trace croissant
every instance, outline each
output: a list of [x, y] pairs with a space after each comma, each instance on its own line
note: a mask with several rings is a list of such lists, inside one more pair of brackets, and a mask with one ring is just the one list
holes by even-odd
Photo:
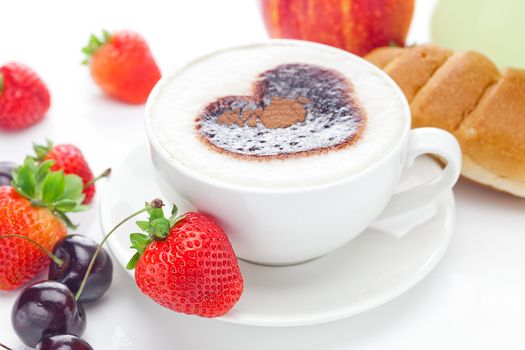
[[462, 176], [484, 185], [525, 198], [525, 70], [507, 68], [501, 71], [486, 57], [476, 52], [457, 52], [431, 45], [421, 45], [407, 48], [385, 47], [377, 49], [368, 54], [365, 58], [385, 71], [400, 87], [410, 104], [412, 115], [412, 127], [432, 126], [444, 129], [455, 135], [461, 146], [463, 154]]

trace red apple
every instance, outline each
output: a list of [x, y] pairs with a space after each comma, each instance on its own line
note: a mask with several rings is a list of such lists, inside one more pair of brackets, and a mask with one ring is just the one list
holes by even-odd
[[414, 0], [259, 0], [262, 13], [268, 31], [271, 37], [300, 39], [318, 42], [341, 48], [362, 56], [377, 47], [391, 45], [404, 46], [414, 9]]

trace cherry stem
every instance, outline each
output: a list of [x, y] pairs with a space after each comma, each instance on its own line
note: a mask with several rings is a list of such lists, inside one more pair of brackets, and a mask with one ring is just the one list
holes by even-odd
[[23, 239], [28, 241], [36, 245], [47, 255], [60, 267], [63, 265], [63, 261], [42, 245], [34, 240], [28, 237], [20, 235], [14, 234], [11, 234], [7, 235], [0, 235], [0, 239], [15, 238]]
[[87, 188], [94, 184], [97, 181], [103, 178], [108, 177], [111, 173], [111, 168], [107, 168], [103, 173], [87, 182], [84, 186], [84, 188]]
[[0, 342], [0, 347], [1, 347], [7, 350], [14, 350], [12, 349], [1, 343]]
[[[134, 217], [143, 213], [147, 211], [147, 208], [144, 208], [130, 215], [121, 221], [106, 234], [103, 239], [98, 246], [91, 260], [87, 270], [79, 288], [74, 298], [77, 300], [79, 299], [86, 284], [89, 276], [96, 260], [104, 244], [111, 235], [122, 225]], [[156, 208], [159, 202], [160, 202], [162, 206], [162, 201], [159, 199], [154, 199], [151, 203], [152, 207]]]

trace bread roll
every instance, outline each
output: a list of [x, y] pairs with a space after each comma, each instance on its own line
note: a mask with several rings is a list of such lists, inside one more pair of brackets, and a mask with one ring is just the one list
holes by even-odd
[[413, 100], [417, 93], [427, 82], [435, 72], [447, 59], [452, 54], [451, 50], [442, 49], [436, 46], [430, 45], [421, 45], [407, 51], [403, 54], [398, 56], [384, 66], [385, 72], [391, 76], [401, 88], [409, 102]]
[[380, 68], [384, 68], [386, 65], [397, 57], [404, 53], [405, 49], [400, 47], [383, 47], [375, 50], [369, 53], [366, 58], [368, 60], [372, 63]]
[[525, 198], [525, 70], [513, 69], [509, 68], [500, 73], [493, 63], [486, 57], [476, 52], [454, 52], [431, 45], [423, 45], [403, 49], [399, 48], [380, 48], [373, 51], [365, 58], [384, 69], [402, 89], [411, 106], [413, 127], [433, 126], [447, 130], [456, 136], [461, 145], [463, 153], [462, 175], [479, 183]]

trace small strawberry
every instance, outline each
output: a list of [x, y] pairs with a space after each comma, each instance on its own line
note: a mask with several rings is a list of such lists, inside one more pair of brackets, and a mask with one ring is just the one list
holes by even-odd
[[35, 124], [43, 119], [50, 106], [50, 94], [45, 84], [35, 72], [28, 67], [18, 63], [12, 62], [0, 67], [0, 129], [12, 131], [26, 128]]
[[109, 175], [109, 169], [95, 179], [93, 174], [81, 151], [73, 145], [69, 144], [62, 144], [54, 146], [52, 142], [48, 140], [46, 145], [34, 145], [34, 150], [36, 154], [36, 161], [55, 160], [51, 170], [55, 171], [62, 169], [65, 174], [74, 174], [80, 177], [83, 181], [85, 198], [83, 204], [90, 204], [94, 196], [96, 190], [94, 182], [101, 178]]
[[240, 298], [243, 290], [243, 280], [234, 251], [223, 229], [209, 216], [194, 211], [178, 217], [175, 205], [170, 219], [164, 217], [161, 200], [155, 200], [150, 204], [146, 204], [146, 209], [149, 214], [149, 221], [137, 221], [138, 226], [149, 234], [135, 233], [131, 234], [132, 248], [137, 249], [137, 253], [133, 257], [128, 265], [128, 269], [135, 269], [136, 282], [140, 290], [161, 305], [178, 312], [206, 317], [218, 317], [228, 312]]
[[[56, 242], [68, 234], [66, 226], [74, 227], [65, 213], [80, 211], [86, 208], [81, 204], [84, 198], [82, 181], [77, 175], [64, 175], [63, 171], [50, 171], [54, 161], [48, 161], [38, 164], [29, 156], [21, 167], [14, 171], [13, 186], [0, 186], [0, 236], [16, 235], [23, 236], [39, 244], [48, 250], [52, 249]], [[37, 246], [30, 242], [13, 237], [0, 239], [0, 290], [10, 290], [16, 288], [29, 280], [49, 265], [49, 260], [44, 252]]]
[[105, 93], [114, 98], [133, 104], [141, 104], [145, 102], [155, 84], [160, 79], [161, 74], [146, 42], [139, 34], [129, 31], [122, 31], [111, 34], [103, 30], [103, 38], [99, 39], [95, 35], [91, 35], [88, 45], [82, 51], [89, 57], [82, 63], [89, 64], [92, 77]]

